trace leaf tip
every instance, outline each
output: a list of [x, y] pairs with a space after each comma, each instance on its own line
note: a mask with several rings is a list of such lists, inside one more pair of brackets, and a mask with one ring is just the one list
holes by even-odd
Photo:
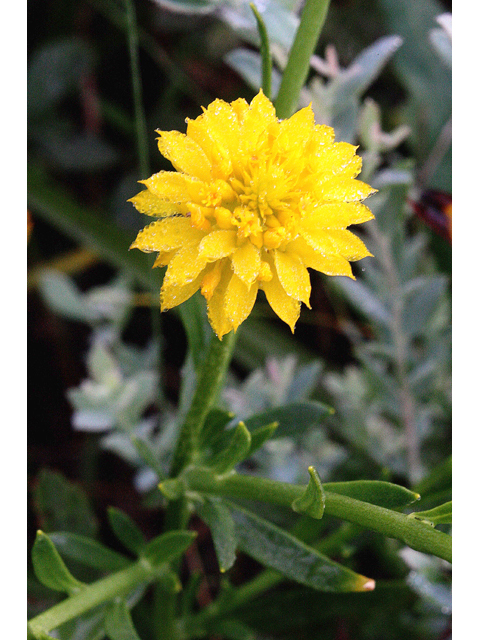
[[362, 590], [365, 591], [372, 591], [375, 589], [376, 585], [376, 584], [375, 580], [371, 579], [366, 579], [366, 581], [362, 586]]

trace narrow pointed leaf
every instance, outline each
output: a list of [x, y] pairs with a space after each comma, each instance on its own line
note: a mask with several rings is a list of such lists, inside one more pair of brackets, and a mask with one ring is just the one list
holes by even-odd
[[415, 518], [423, 520], [427, 520], [434, 524], [452, 524], [452, 501], [450, 501], [431, 509], [420, 512], [414, 512], [408, 515]]
[[216, 455], [208, 464], [217, 474], [223, 474], [233, 469], [236, 465], [247, 457], [251, 443], [251, 436], [249, 431], [243, 422], [239, 422], [235, 429], [228, 445], [225, 449]]
[[159, 480], [163, 479], [165, 475], [163, 470], [157, 458], [153, 449], [149, 443], [143, 439], [132, 434], [131, 439], [132, 443], [135, 447], [139, 455], [143, 460], [158, 476]]
[[248, 454], [249, 457], [259, 449], [273, 436], [278, 427], [278, 422], [274, 422], [258, 428], [251, 432], [251, 441], [250, 448]]
[[74, 594], [84, 587], [83, 583], [74, 578], [67, 568], [49, 537], [41, 531], [38, 531], [32, 552], [32, 560], [35, 573], [39, 581], [46, 586], [53, 590]]
[[40, 528], [45, 531], [69, 531], [80, 534], [94, 537], [98, 529], [98, 523], [88, 497], [81, 486], [67, 479], [62, 473], [48, 469], [43, 469], [39, 474], [33, 493], [34, 507], [40, 522]]
[[254, 14], [256, 21], [261, 43], [260, 51], [262, 62], [262, 89], [267, 98], [271, 99], [272, 71], [272, 62], [270, 50], [270, 46], [267, 29], [262, 17], [254, 3], [250, 3], [250, 6]]
[[123, 600], [122, 602], [115, 602], [105, 618], [105, 631], [110, 640], [140, 640], [140, 638], [136, 631], [128, 608]]
[[185, 484], [179, 479], [175, 478], [171, 478], [165, 480], [158, 485], [158, 487], [162, 494], [169, 500], [176, 500], [180, 498], [185, 492]]
[[53, 532], [49, 537], [59, 552], [65, 557], [69, 559], [80, 563], [86, 566], [106, 572], [117, 571], [125, 568], [132, 562], [125, 556], [112, 550], [93, 539], [80, 535], [67, 532]]
[[250, 432], [258, 428], [275, 422], [279, 425], [276, 431], [276, 437], [293, 436], [304, 433], [310, 426], [318, 426], [327, 417], [334, 413], [333, 409], [319, 402], [313, 401], [304, 401], [291, 403], [284, 406], [268, 410], [254, 415], [245, 419], [244, 422]]
[[221, 500], [204, 496], [204, 501], [199, 510], [200, 517], [205, 521], [210, 528], [221, 573], [224, 572], [232, 567], [236, 559], [236, 550], [238, 541], [235, 532], [235, 524], [229, 509]]
[[190, 545], [196, 536], [196, 532], [182, 531], [172, 531], [161, 535], [153, 539], [143, 548], [141, 556], [155, 567], [174, 559], [182, 554]]
[[317, 519], [321, 519], [323, 517], [325, 506], [325, 494], [319, 477], [317, 472], [313, 466], [311, 466], [307, 469], [310, 475], [310, 479], [304, 493], [298, 498], [293, 501], [292, 505], [292, 509], [298, 513], [305, 514]]
[[422, 500], [427, 496], [442, 490], [450, 490], [452, 485], [452, 456], [449, 456], [446, 460], [439, 464], [424, 478], [415, 486], [416, 491], [422, 495]]
[[368, 591], [373, 589], [375, 584], [373, 580], [356, 573], [332, 560], [278, 527], [247, 510], [232, 504], [232, 513], [235, 522], [240, 548], [265, 566], [277, 570], [286, 577], [320, 591], [340, 592], [357, 591]]
[[406, 506], [420, 499], [420, 495], [401, 486], [389, 482], [379, 481], [360, 480], [356, 481], [328, 483], [324, 483], [324, 489], [329, 492], [341, 494], [358, 500], [379, 506], [392, 509]]
[[110, 525], [116, 536], [120, 541], [124, 547], [133, 553], [138, 554], [146, 543], [146, 539], [141, 531], [132, 519], [124, 512], [114, 507], [109, 507], [107, 510], [107, 514]]
[[200, 448], [211, 446], [214, 441], [222, 434], [227, 424], [234, 418], [234, 413], [217, 408], [213, 408], [209, 413], [207, 417], [203, 428], [200, 435], [199, 444]]

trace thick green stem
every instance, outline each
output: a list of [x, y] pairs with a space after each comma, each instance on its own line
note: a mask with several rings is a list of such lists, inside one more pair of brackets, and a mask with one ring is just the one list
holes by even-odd
[[97, 581], [30, 620], [28, 625], [30, 634], [36, 637], [43, 632], [47, 633], [53, 629], [101, 604], [113, 599], [118, 596], [124, 596], [142, 583], [148, 583], [155, 579], [159, 573], [158, 569], [153, 568], [146, 560], [140, 560], [125, 569], [114, 573], [102, 579]]
[[311, 57], [315, 51], [319, 36], [327, 15], [330, 0], [307, 0], [301, 16], [301, 21], [297, 31], [283, 75], [278, 95], [276, 101], [276, 108], [277, 116], [282, 119], [290, 117], [296, 110], [301, 90], [307, 78], [309, 70]]
[[[328, 483], [325, 487], [325, 513], [377, 532], [388, 537], [400, 540], [412, 548], [416, 550], [437, 556], [451, 562], [452, 556], [452, 540], [450, 536], [439, 531], [426, 524], [404, 514], [328, 491]], [[293, 501], [303, 494], [305, 487], [301, 485], [293, 485], [258, 477], [235, 474], [223, 477], [214, 475], [208, 470], [193, 468], [186, 470], [184, 475], [189, 489], [203, 493], [226, 496], [243, 499], [257, 500], [290, 507]]]
[[232, 330], [220, 341], [216, 336], [212, 336], [209, 351], [199, 371], [195, 392], [188, 412], [181, 428], [175, 451], [170, 475], [175, 478], [193, 459], [198, 446], [198, 439], [206, 418], [214, 403], [219, 391], [233, 354], [233, 349], [235, 342], [235, 335]]

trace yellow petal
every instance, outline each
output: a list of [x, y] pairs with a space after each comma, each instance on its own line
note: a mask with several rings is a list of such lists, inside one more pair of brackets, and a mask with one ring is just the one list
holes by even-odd
[[214, 292], [220, 281], [223, 270], [224, 265], [223, 261], [217, 261], [211, 266], [209, 270], [207, 269], [201, 283], [201, 292], [208, 302], [210, 300]]
[[303, 145], [305, 145], [314, 132], [314, 114], [311, 105], [298, 111], [291, 117], [280, 122], [278, 130], [278, 137], [274, 144], [284, 150], [290, 150], [296, 152], [301, 151]]
[[273, 278], [269, 281], [265, 281], [260, 284], [266, 295], [268, 302], [275, 313], [285, 322], [290, 326], [293, 334], [295, 326], [300, 314], [301, 303], [297, 300], [287, 295], [280, 282], [276, 273], [273, 273]]
[[247, 241], [234, 252], [231, 258], [234, 272], [246, 285], [251, 285], [255, 280], [260, 272], [261, 262], [260, 253], [259, 249], [250, 242]]
[[227, 318], [231, 323], [235, 332], [238, 327], [249, 315], [254, 305], [257, 296], [258, 288], [257, 282], [248, 287], [236, 274], [233, 274], [227, 287], [225, 295], [225, 314]]
[[229, 266], [225, 264], [220, 281], [215, 290], [207, 305], [208, 317], [210, 323], [216, 335], [221, 340], [224, 335], [232, 330], [233, 326], [231, 321], [227, 316], [225, 312], [225, 294], [229, 283], [232, 277], [233, 272]]
[[320, 125], [315, 125], [313, 134], [308, 145], [308, 149], [310, 153], [315, 153], [320, 148], [324, 145], [331, 145], [334, 141], [335, 134], [333, 128], [327, 125], [322, 124]]
[[207, 264], [207, 260], [199, 256], [198, 249], [198, 245], [186, 245], [181, 248], [169, 262], [167, 272], [163, 281], [170, 286], [184, 285], [196, 279], [199, 274], [204, 270]]
[[186, 244], [188, 245], [198, 243], [203, 238], [204, 233], [192, 227], [189, 218], [183, 217], [173, 217], [153, 222], [138, 233], [136, 240], [132, 244], [130, 248], [137, 248], [145, 252], [152, 252], [157, 251], [161, 252], [170, 251], [178, 248]]
[[311, 289], [310, 278], [308, 272], [299, 256], [292, 252], [276, 250], [274, 254], [275, 265], [280, 283], [288, 296], [302, 301], [309, 306], [309, 301]]
[[326, 230], [314, 225], [307, 226], [302, 224], [298, 230], [301, 237], [316, 251], [317, 251], [323, 255], [333, 255], [337, 254], [337, 246], [327, 234]]
[[245, 153], [250, 150], [255, 149], [260, 135], [265, 131], [270, 124], [277, 122], [274, 106], [261, 90], [259, 94], [253, 98], [249, 109], [245, 114], [241, 129], [241, 138], [240, 143], [242, 152]]
[[346, 179], [342, 176], [338, 176], [325, 183], [321, 183], [318, 189], [315, 193], [320, 200], [327, 201], [354, 202], [363, 200], [377, 191], [365, 183], [355, 179], [347, 178]]
[[231, 254], [235, 251], [236, 245], [236, 231], [232, 230], [215, 230], [204, 237], [199, 246], [199, 256], [208, 261], [218, 260]]
[[227, 177], [232, 171], [231, 154], [236, 154], [239, 144], [239, 128], [237, 115], [231, 105], [221, 100], [216, 100], [207, 107], [203, 114], [194, 120], [187, 120], [187, 135], [192, 139], [202, 148], [219, 177]]
[[157, 131], [160, 135], [158, 142], [158, 147], [163, 156], [167, 158], [172, 164], [176, 170], [190, 175], [205, 181], [209, 180], [211, 176], [211, 165], [204, 152], [198, 144], [191, 138], [186, 135], [176, 131]]
[[339, 255], [329, 256], [325, 256], [311, 248], [302, 238], [298, 238], [288, 245], [289, 250], [298, 254], [301, 258], [305, 266], [328, 275], [335, 276], [347, 276], [354, 279], [350, 264], [346, 259]]
[[192, 187], [195, 192], [201, 189], [202, 183], [196, 178], [175, 172], [161, 171], [142, 181], [152, 193], [160, 198], [170, 202], [181, 203], [185, 203], [192, 199]]
[[156, 195], [147, 189], [142, 191], [128, 201], [133, 203], [136, 208], [140, 213], [152, 216], [165, 217], [177, 214], [182, 214], [186, 213], [186, 207], [183, 205], [161, 199]]
[[172, 308], [181, 304], [188, 299], [200, 288], [203, 276], [202, 272], [196, 279], [183, 285], [174, 285], [170, 284], [164, 280], [161, 291], [160, 299], [161, 305], [161, 310], [164, 311]]
[[156, 258], [152, 268], [161, 267], [166, 266], [177, 252], [177, 250], [171, 250], [173, 251], [161, 252], [159, 253]]
[[332, 230], [327, 232], [329, 237], [336, 246], [338, 254], [350, 261], [355, 261], [372, 255], [368, 250], [363, 242], [356, 236], [348, 230]]
[[220, 146], [228, 149], [229, 155], [233, 155], [237, 152], [240, 133], [238, 118], [236, 110], [232, 108], [232, 105], [221, 100], [214, 100], [203, 115], [204, 120], [212, 137]]
[[239, 98], [231, 103], [232, 108], [236, 115], [240, 126], [243, 122], [246, 114], [248, 112], [249, 106], [245, 99]]
[[317, 177], [323, 180], [330, 179], [336, 175], [341, 174], [343, 178], [354, 178], [360, 173], [362, 162], [361, 157], [356, 155], [356, 147], [346, 142], [340, 142], [329, 145], [322, 145], [309, 158], [309, 164], [311, 171], [315, 172]]
[[339, 229], [344, 229], [349, 225], [362, 223], [374, 218], [373, 214], [368, 207], [360, 203], [327, 203], [315, 207], [306, 213], [301, 220], [302, 228]]

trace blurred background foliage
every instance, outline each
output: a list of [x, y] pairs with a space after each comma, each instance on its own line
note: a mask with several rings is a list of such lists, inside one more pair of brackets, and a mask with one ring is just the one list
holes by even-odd
[[[239, 334], [234, 364], [221, 399], [222, 408], [241, 419], [285, 407], [280, 431], [244, 465], [246, 471], [290, 482], [307, 482], [307, 466], [314, 463], [323, 481], [384, 478], [418, 490], [423, 495], [418, 510], [427, 510], [451, 499], [451, 335], [451, 23], [445, 15], [452, 5], [436, 0], [333, 0], [300, 105], [311, 102], [318, 122], [334, 125], [337, 139], [357, 143], [365, 164], [361, 178], [380, 190], [369, 202], [377, 218], [364, 226], [363, 236], [374, 257], [355, 265], [356, 281], [312, 274], [312, 310], [303, 309], [294, 338], [260, 300]], [[29, 1], [28, 83], [29, 241], [28, 250], [29, 392], [29, 539], [37, 528], [88, 535], [121, 550], [104, 515], [110, 505], [130, 515], [148, 539], [159, 533], [163, 502], [155, 484], [168, 470], [178, 416], [185, 408], [195, 377], [196, 360], [209, 337], [201, 300], [196, 296], [177, 312], [159, 315], [158, 296], [162, 273], [150, 271], [151, 257], [126, 251], [144, 221], [127, 200], [137, 192], [141, 172], [135, 132], [125, 4], [119, 0]], [[349, 527], [329, 552], [355, 570], [378, 579], [373, 594], [324, 594], [287, 582], [238, 610], [236, 620], [212, 630], [212, 637], [245, 638], [446, 639], [450, 637], [450, 575], [443, 562], [400, 547], [398, 543]], [[171, 168], [156, 150], [154, 129], [185, 129], [185, 117], [195, 117], [212, 99], [252, 98], [260, 86], [261, 70], [255, 19], [245, 0], [139, 0], [135, 4], [139, 29], [140, 62], [151, 171]], [[273, 88], [275, 92], [298, 21], [297, 0], [263, 0], [257, 4], [268, 29], [274, 62]], [[189, 574], [200, 574], [197, 601], [205, 607], [222, 587], [208, 529], [198, 521], [200, 535], [194, 551], [186, 555]], [[144, 639], [160, 637], [149, 615], [151, 603], [137, 594], [130, 603], [138, 633]], [[56, 598], [31, 575], [29, 607], [32, 615], [53, 604]], [[227, 576], [237, 586], [258, 573], [258, 564], [242, 555]], [[82, 627], [62, 630], [62, 638], [103, 638], [103, 628], [93, 615]], [[254, 507], [284, 526], [288, 517], [280, 508]], [[319, 538], [340, 527], [321, 521], [315, 534]], [[318, 400], [334, 408], [334, 414], [318, 410]], [[95, 578], [73, 560], [78, 575]]]

